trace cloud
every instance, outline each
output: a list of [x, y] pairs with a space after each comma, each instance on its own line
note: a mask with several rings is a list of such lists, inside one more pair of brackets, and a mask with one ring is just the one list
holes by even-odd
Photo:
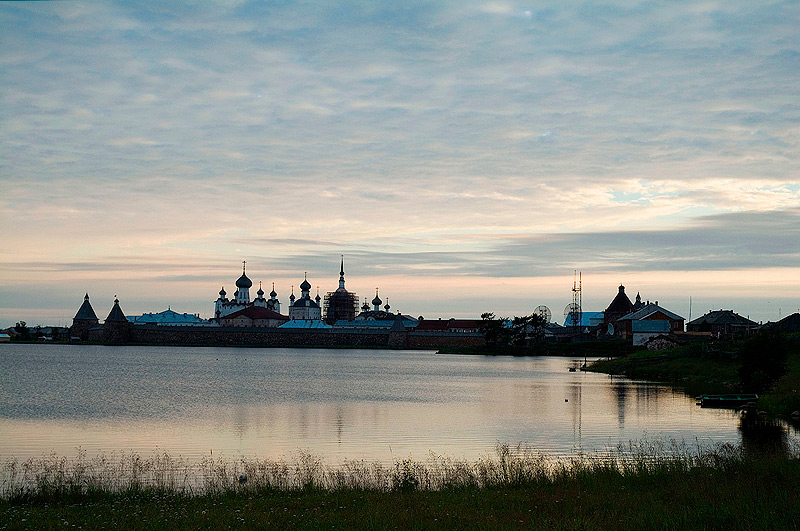
[[[745, 228], [707, 225], [728, 215], [760, 216], [773, 223], [800, 202], [797, 65], [800, 7], [794, 2], [552, 4], [453, 2], [327, 2], [304, 4], [219, 2], [198, 7], [192, 4], [3, 3], [0, 7], [0, 184], [0, 237], [11, 244], [0, 248], [3, 263], [106, 263], [109, 256], [149, 256], [157, 263], [176, 261], [238, 262], [240, 254], [259, 256], [292, 272], [294, 259], [324, 267], [343, 250], [357, 252], [379, 272], [516, 275], [526, 261], [542, 257], [550, 264], [573, 264], [573, 251], [584, 249], [597, 269], [672, 267], [743, 268], [796, 261], [777, 247], [788, 242], [766, 232], [737, 245], [730, 234], [749, 234]], [[27, 273], [17, 269], [7, 283], [25, 283]], [[451, 238], [453, 233], [472, 235], [471, 243]], [[525, 266], [536, 275], [546, 266]], [[695, 243], [712, 234], [709, 246]]]

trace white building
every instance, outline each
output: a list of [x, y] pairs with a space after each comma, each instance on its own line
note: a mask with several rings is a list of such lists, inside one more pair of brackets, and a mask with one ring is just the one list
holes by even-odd
[[198, 314], [180, 313], [172, 311], [171, 307], [164, 311], [155, 313], [145, 313], [141, 315], [133, 316], [125, 316], [130, 323], [139, 324], [154, 324], [164, 326], [214, 326], [215, 324], [204, 319], [200, 318]]
[[291, 294], [290, 299], [289, 318], [292, 320], [321, 320], [321, 314], [320, 297], [318, 293], [313, 300], [310, 296], [311, 285], [307, 280], [307, 274], [300, 286], [301, 292], [301, 297], [295, 300], [294, 293]]
[[245, 267], [247, 262], [243, 262], [243, 272], [235, 284], [237, 288], [232, 299], [228, 299], [223, 286], [215, 303], [214, 319], [218, 322], [223, 317], [247, 308], [253, 306], [266, 308], [280, 314], [280, 303], [277, 298], [273, 282], [273, 288], [269, 299], [264, 298], [264, 293], [260, 283], [256, 299], [252, 301], [250, 300], [249, 289], [254, 284], [246, 275]]

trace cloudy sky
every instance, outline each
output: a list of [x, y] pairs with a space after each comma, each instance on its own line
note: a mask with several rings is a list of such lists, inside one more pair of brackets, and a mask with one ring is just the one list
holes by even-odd
[[526, 314], [543, 303], [561, 320], [576, 269], [582, 271], [584, 310], [603, 311], [621, 284], [688, 318], [690, 296], [695, 318], [711, 308], [731, 308], [756, 320], [774, 320], [800, 309], [800, 3], [738, 0], [696, 2], [374, 1], [154, 3], [44, 2], [0, 3], [0, 327], [22, 319], [31, 324], [69, 324], [87, 290], [102, 320], [117, 294], [127, 315], [171, 308], [210, 316], [221, 285], [230, 293], [246, 259], [250, 278], [276, 288], [283, 302], [305, 273], [323, 293], [336, 287], [340, 254], [344, 254], [348, 288], [371, 298], [377, 285], [396, 310], [429, 317]]

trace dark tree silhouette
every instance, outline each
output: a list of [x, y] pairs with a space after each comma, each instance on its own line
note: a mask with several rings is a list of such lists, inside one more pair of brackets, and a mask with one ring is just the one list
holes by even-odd
[[510, 337], [507, 318], [496, 318], [495, 313], [487, 312], [480, 315], [483, 321], [480, 329], [486, 339], [487, 344], [491, 346], [496, 346], [509, 345]]
[[787, 360], [788, 344], [785, 334], [779, 330], [771, 328], [761, 331], [746, 342], [741, 350], [742, 364], [739, 373], [740, 378], [746, 390], [758, 393], [766, 391], [787, 372]]
[[19, 335], [19, 339], [26, 340], [30, 339], [30, 330], [27, 326], [27, 324], [24, 320], [19, 322], [17, 322], [14, 328]]

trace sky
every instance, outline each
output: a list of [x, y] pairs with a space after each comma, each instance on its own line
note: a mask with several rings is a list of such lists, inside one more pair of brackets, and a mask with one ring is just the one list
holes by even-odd
[[758, 321], [774, 320], [800, 310], [800, 5], [797, 1], [638, 2], [326, 1], [313, 2], [0, 2], [0, 325], [69, 325], [86, 292], [102, 320], [118, 295], [126, 315], [171, 309], [210, 317], [220, 286], [231, 295], [245, 259], [249, 278], [269, 292], [273, 282], [284, 306], [305, 275], [323, 293], [337, 288], [340, 255], [344, 255], [347, 288], [371, 300], [377, 286], [394, 311], [430, 318], [524, 315], [545, 304], [561, 322], [577, 270], [581, 272], [584, 311], [603, 311], [623, 283], [632, 299], [636, 293], [687, 318], [725, 307]]

